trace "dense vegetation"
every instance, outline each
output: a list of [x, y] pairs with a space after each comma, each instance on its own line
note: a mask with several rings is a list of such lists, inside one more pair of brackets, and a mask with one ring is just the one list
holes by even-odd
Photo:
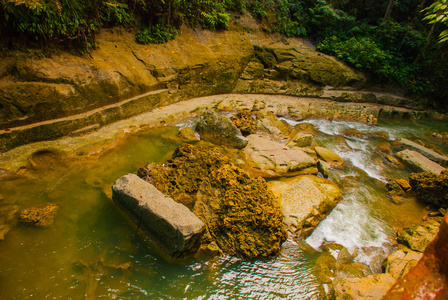
[[400, 87], [401, 91], [423, 99], [430, 99], [431, 104], [444, 109], [448, 108], [448, 90], [446, 86], [448, 71], [447, 49], [448, 41], [448, 0], [323, 0], [137, 0], [94, 0], [90, 1], [72, 0], [0, 0], [0, 33], [4, 39], [10, 41], [10, 48], [19, 36], [40, 46], [52, 43], [71, 45], [88, 51], [94, 44], [94, 34], [102, 27], [121, 25], [141, 28], [136, 37], [139, 43], [163, 43], [175, 37], [181, 24], [213, 30], [226, 30], [232, 21], [238, 23], [238, 16], [248, 11], [260, 22], [264, 30], [282, 33], [287, 36], [306, 36], [316, 43], [318, 50], [335, 56], [370, 75], [375, 85]]

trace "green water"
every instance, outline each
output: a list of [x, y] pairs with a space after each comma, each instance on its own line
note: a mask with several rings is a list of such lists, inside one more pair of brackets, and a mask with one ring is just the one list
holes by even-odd
[[[59, 209], [54, 225], [48, 228], [32, 228], [19, 225], [13, 228], [0, 243], [0, 299], [229, 299], [244, 298], [267, 299], [318, 299], [322, 297], [322, 290], [313, 274], [312, 254], [307, 252], [293, 241], [286, 242], [281, 253], [277, 258], [248, 262], [226, 256], [212, 259], [202, 258], [193, 258], [186, 261], [166, 263], [151, 245], [119, 211], [110, 198], [110, 187], [117, 178], [127, 173], [135, 173], [138, 168], [149, 162], [163, 161], [181, 142], [173, 138], [179, 129], [173, 126], [154, 129], [128, 137], [126, 142], [101, 156], [68, 160], [46, 153], [34, 157], [35, 167], [21, 172], [21, 176], [13, 180], [0, 181], [1, 206], [15, 205], [22, 209], [49, 202], [57, 204]], [[363, 178], [363, 188], [345, 190], [342, 205], [349, 206], [352, 201], [369, 212], [387, 228], [387, 219], [393, 219], [396, 214], [389, 212], [395, 207], [384, 199], [385, 192], [367, 176], [360, 166], [348, 161], [349, 170], [337, 170], [333, 176], [345, 176], [352, 173]], [[446, 122], [424, 122], [419, 123], [383, 123], [379, 126], [391, 132], [428, 136], [431, 130], [448, 131]], [[338, 143], [331, 144], [328, 133], [320, 132], [315, 139], [337, 150]], [[416, 204], [411, 204], [403, 211], [418, 212], [421, 208]], [[358, 201], [360, 191], [377, 197], [366, 196], [370, 201]], [[350, 214], [335, 210], [343, 220]], [[370, 164], [366, 160], [365, 169]], [[393, 222], [402, 222], [400, 218]]]

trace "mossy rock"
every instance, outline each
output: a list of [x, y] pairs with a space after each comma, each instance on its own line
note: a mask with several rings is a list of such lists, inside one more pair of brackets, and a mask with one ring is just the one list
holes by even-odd
[[228, 254], [248, 259], [271, 256], [279, 252], [282, 244], [286, 239], [286, 232], [283, 225], [283, 216], [274, 195], [269, 191], [265, 180], [260, 177], [256, 178], [244, 170], [232, 165], [225, 165], [212, 172], [208, 178], [204, 180], [199, 190], [194, 210], [195, 214], [206, 224], [208, 232], [222, 250]]
[[233, 123], [241, 132], [241, 133], [245, 136], [256, 133], [258, 127], [257, 124], [258, 124], [257, 120], [252, 117], [252, 115], [251, 111], [247, 110], [243, 110], [235, 115], [231, 119]]
[[199, 146], [195, 147], [189, 144], [184, 143], [179, 146], [172, 155], [172, 158], [164, 163], [153, 163], [139, 169], [138, 174], [140, 177], [152, 184], [163, 193], [173, 198], [174, 200], [190, 207], [194, 205], [195, 198], [200, 185], [204, 179], [208, 177], [211, 172], [229, 163], [228, 157], [224, 156], [215, 148], [204, 146]]
[[440, 175], [436, 175], [431, 172], [415, 173], [411, 174], [409, 178], [409, 183], [414, 191], [415, 191], [418, 199], [426, 203], [434, 205], [437, 208], [448, 208], [448, 170], [445, 169]]

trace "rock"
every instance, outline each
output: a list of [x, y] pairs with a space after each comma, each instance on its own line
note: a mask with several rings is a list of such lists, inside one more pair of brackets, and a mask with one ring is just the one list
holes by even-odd
[[359, 278], [349, 278], [335, 279], [333, 283], [335, 291], [335, 299], [346, 299], [361, 300], [368, 299], [372, 300], [377, 299], [381, 299], [395, 282], [395, 279], [389, 274], [375, 274], [367, 277]]
[[335, 279], [336, 275], [336, 260], [330, 253], [326, 252], [323, 252], [318, 258], [315, 263], [316, 268], [314, 272], [318, 281], [321, 283], [331, 284], [334, 277]]
[[336, 278], [359, 278], [366, 277], [373, 274], [372, 273], [372, 272], [368, 266], [364, 264], [352, 262], [348, 262], [350, 263], [337, 264], [339, 263], [336, 264], [337, 268], [337, 273]]
[[50, 203], [45, 204], [41, 205], [35, 207], [29, 208], [22, 211], [19, 216], [19, 222], [37, 227], [46, 227], [51, 226], [54, 222], [54, 218], [56, 214], [58, 209], [57, 205]]
[[380, 152], [388, 155], [392, 154], [392, 148], [389, 142], [383, 142], [376, 146], [376, 150]]
[[291, 126], [285, 122], [278, 119], [276, 115], [272, 111], [264, 110], [259, 110], [256, 115], [258, 121], [258, 125], [259, 131], [268, 135], [276, 139], [281, 139], [290, 135], [291, 130]]
[[410, 191], [412, 187], [411, 186], [407, 180], [403, 179], [398, 179], [394, 181], [400, 186], [402, 190], [406, 192]]
[[426, 248], [421, 259], [418, 262], [416, 266], [409, 270], [407, 274], [397, 281], [394, 285], [388, 292], [383, 299], [388, 300], [427, 299], [446, 299], [448, 295], [448, 233], [448, 215], [443, 220], [437, 235]]
[[320, 160], [317, 163], [317, 168], [319, 172], [320, 173], [321, 173], [324, 178], [328, 178], [329, 174], [330, 166], [330, 164], [324, 161]]
[[281, 209], [285, 218], [285, 223], [288, 229], [293, 232], [297, 232], [304, 236], [308, 236], [321, 220], [325, 218], [342, 198], [342, 194], [337, 186], [329, 180], [310, 175], [303, 175], [292, 178], [284, 179], [277, 181], [269, 181], [269, 189], [278, 197]]
[[407, 149], [402, 151], [394, 154], [403, 161], [412, 169], [416, 172], [431, 172], [437, 175], [441, 173], [444, 169], [443, 167], [432, 161], [421, 154], [417, 152]]
[[335, 165], [339, 166], [343, 164], [343, 159], [336, 153], [332, 151], [322, 147], [315, 147], [315, 151], [318, 157], [333, 165]]
[[176, 201], [189, 207], [193, 208], [199, 187], [203, 180], [208, 177], [211, 172], [229, 163], [229, 158], [223, 155], [215, 148], [204, 146], [194, 146], [184, 143], [179, 146], [173, 154], [171, 159], [163, 163], [152, 163], [138, 170], [138, 176], [152, 184], [163, 193], [171, 197]]
[[251, 135], [247, 136], [248, 144], [243, 150], [243, 151], [247, 165], [252, 168], [255, 174], [265, 177], [275, 177], [285, 175], [292, 175], [300, 173], [312, 173], [317, 174], [316, 163], [313, 158], [298, 148], [290, 148], [264, 137], [257, 135]]
[[282, 244], [286, 239], [286, 232], [283, 227], [283, 217], [275, 197], [268, 189], [265, 180], [259, 177], [253, 177], [247, 172], [235, 166], [226, 165], [210, 173], [209, 177], [202, 183], [198, 193], [198, 197], [194, 209], [195, 214], [206, 224], [207, 230], [211, 237], [225, 253], [245, 258], [267, 257], [279, 252]]
[[448, 171], [446, 170], [439, 175], [436, 175], [430, 172], [418, 173], [412, 173], [409, 178], [409, 182], [416, 194], [418, 199], [425, 203], [431, 204], [438, 208], [448, 208]]
[[306, 147], [311, 145], [313, 141], [313, 135], [300, 132], [299, 132], [293, 136], [287, 143], [288, 146], [299, 147]]
[[442, 155], [436, 152], [421, 145], [404, 138], [398, 139], [398, 144], [415, 151], [423, 155], [433, 161], [443, 166], [447, 166], [448, 164], [448, 157], [444, 155]]
[[346, 128], [340, 133], [343, 135], [349, 137], [362, 138], [363, 136], [362, 132], [354, 128]]
[[196, 252], [200, 246], [201, 238], [204, 232], [204, 223], [198, 218], [185, 206], [176, 202], [163, 194], [152, 185], [133, 174], [128, 174], [118, 179], [112, 187], [113, 193], [113, 200], [127, 213], [137, 222], [146, 228], [164, 246], [171, 256], [178, 257], [182, 257]]
[[385, 273], [389, 273], [391, 275], [397, 280], [401, 278], [409, 271], [409, 267], [415, 266], [420, 258], [421, 258], [423, 254], [409, 250], [407, 251], [401, 250], [397, 250], [388, 256], [384, 262], [383, 266]]
[[178, 135], [182, 140], [189, 141], [199, 141], [200, 139], [198, 135], [189, 127], [184, 127], [179, 130]]
[[428, 244], [432, 241], [437, 233], [439, 225], [437, 222], [430, 219], [431, 220], [425, 221], [422, 225], [418, 225], [400, 230], [398, 233], [397, 241], [403, 244], [411, 249], [415, 251], [423, 252]]
[[241, 132], [244, 136], [248, 136], [247, 135], [256, 133], [258, 127], [257, 123], [258, 124], [257, 120], [253, 117], [251, 111], [247, 110], [243, 110], [232, 117], [231, 119], [233, 123]]
[[367, 134], [368, 136], [376, 138], [389, 139], [389, 133], [384, 131], [373, 131], [375, 132], [370, 132]]
[[211, 110], [207, 110], [202, 116], [196, 127], [197, 132], [200, 134], [202, 139], [213, 143], [222, 145], [227, 146], [232, 148], [241, 149], [245, 147], [247, 143], [247, 141], [241, 134], [239, 130], [226, 115], [218, 115], [215, 111]]

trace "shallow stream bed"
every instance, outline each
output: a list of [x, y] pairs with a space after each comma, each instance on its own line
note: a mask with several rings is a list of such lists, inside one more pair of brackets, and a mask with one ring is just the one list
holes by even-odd
[[[181, 142], [175, 138], [179, 127], [168, 126], [155, 128], [129, 136], [124, 143], [101, 155], [68, 160], [50, 153], [41, 153], [33, 158], [32, 168], [20, 171], [20, 177], [0, 181], [0, 207], [15, 205], [21, 209], [45, 203], [55, 203], [60, 207], [54, 224], [48, 228], [32, 228], [19, 225], [13, 228], [0, 243], [0, 299], [229, 299], [244, 298], [267, 299], [321, 299], [323, 290], [315, 276], [314, 253], [298, 241], [290, 240], [284, 243], [281, 254], [276, 258], [249, 262], [227, 256], [215, 258], [194, 258], [178, 262], [166, 262], [143, 236], [128, 221], [110, 199], [111, 186], [116, 179], [127, 173], [136, 173], [137, 169], [149, 162], [164, 161]], [[312, 235], [305, 241], [316, 249], [325, 241], [334, 241], [357, 253], [357, 260], [378, 269], [373, 260], [377, 253], [390, 251], [395, 229], [414, 223], [425, 215], [424, 206], [411, 199], [398, 206], [386, 198], [385, 183], [389, 179], [407, 178], [410, 170], [393, 168], [374, 150], [379, 138], [348, 138], [341, 135], [344, 128], [355, 128], [362, 132], [383, 131], [388, 132], [391, 140], [400, 137], [428, 138], [432, 132], [448, 131], [448, 124], [441, 121], [399, 121], [382, 122], [375, 127], [357, 123], [308, 120], [318, 130], [314, 140], [341, 155], [345, 160], [343, 168], [331, 170], [330, 177], [342, 190], [344, 198], [327, 218], [319, 224]]]

